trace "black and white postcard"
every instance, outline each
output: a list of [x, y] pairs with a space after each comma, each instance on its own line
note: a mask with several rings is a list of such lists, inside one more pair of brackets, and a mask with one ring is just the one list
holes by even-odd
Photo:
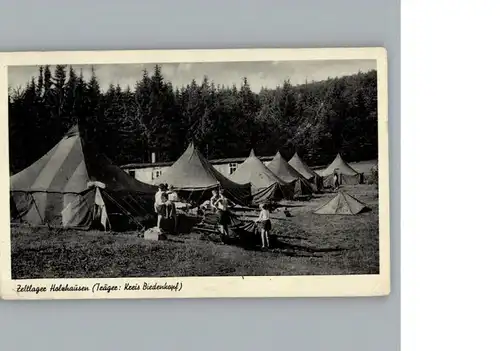
[[384, 48], [327, 48], [319, 49], [257, 49], [0, 53], [1, 179], [0, 286], [3, 299], [172, 298], [363, 296], [387, 295], [390, 291], [388, 112], [387, 55]]

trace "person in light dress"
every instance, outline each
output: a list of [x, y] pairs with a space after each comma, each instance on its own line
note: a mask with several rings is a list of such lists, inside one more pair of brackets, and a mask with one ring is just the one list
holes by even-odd
[[160, 184], [159, 183], [157, 192], [155, 194], [154, 210], [157, 215], [157, 229], [161, 231], [161, 222], [164, 216], [165, 210], [165, 191], [166, 189], [165, 184]]

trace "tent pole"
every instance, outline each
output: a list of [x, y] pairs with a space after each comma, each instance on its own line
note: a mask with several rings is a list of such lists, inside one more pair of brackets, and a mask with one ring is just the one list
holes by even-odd
[[133, 202], [146, 214], [150, 213], [135, 199], [135, 197], [130, 194], [129, 195], [128, 193], [127, 198], [130, 198], [132, 201]]
[[120, 209], [127, 215], [137, 224], [143, 229], [144, 229], [144, 226], [134, 218], [130, 212], [128, 211], [116, 201], [109, 195], [107, 193], [103, 192], [102, 194], [104, 195], [109, 199]]
[[[104, 226], [105, 232], [107, 232], [111, 230], [112, 230], [111, 225], [111, 223], [109, 219], [109, 216], [106, 215], [106, 222]], [[107, 214], [107, 212], [106, 205], [103, 206], [106, 211]], [[109, 226], [109, 230], [108, 229]]]
[[36, 210], [42, 222], [42, 224], [46, 224], [50, 231], [52, 230], [49, 223], [45, 221], [41, 215], [41, 214], [36, 203], [35, 198], [34, 198], [32, 193], [30, 193], [30, 195], [34, 204]]

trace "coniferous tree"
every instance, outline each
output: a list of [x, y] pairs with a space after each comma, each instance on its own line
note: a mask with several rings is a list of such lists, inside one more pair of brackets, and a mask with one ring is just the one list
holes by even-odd
[[252, 90], [246, 77], [244, 77], [242, 85], [239, 92], [239, 99], [237, 107], [241, 114], [239, 121], [235, 125], [234, 129], [240, 133], [239, 138], [242, 142], [243, 149], [253, 148], [257, 145], [260, 138], [261, 132], [259, 125], [256, 121], [256, 116], [259, 110], [259, 100]]
[[93, 67], [92, 66], [91, 76], [87, 84], [80, 79], [80, 89], [83, 88], [83, 94], [81, 104], [81, 110], [79, 118], [79, 123], [83, 134], [87, 144], [97, 149], [104, 149], [103, 146], [106, 135], [107, 129], [102, 116], [103, 103], [102, 105], [103, 98], [99, 83]]
[[37, 95], [40, 99], [43, 95], [44, 87], [44, 67], [42, 66], [39, 67], [39, 72], [38, 76], [36, 89], [37, 91]]
[[68, 124], [64, 109], [66, 102], [66, 65], [57, 65], [54, 74], [54, 78], [53, 91], [51, 95], [52, 100], [50, 104], [50, 111], [51, 129], [56, 138], [60, 138], [67, 128]]
[[[278, 149], [288, 158], [296, 151], [311, 165], [329, 163], [338, 151], [349, 161], [377, 158], [377, 75], [374, 71], [293, 86], [287, 79], [280, 87], [262, 89], [257, 93], [252, 90], [247, 79], [243, 78], [240, 87], [218, 85], [206, 77], [199, 83], [194, 80], [185, 86], [175, 88], [162, 74], [160, 66], [156, 66], [150, 76], [146, 70], [133, 89], [112, 85], [102, 90], [94, 70], [87, 80], [81, 70], [78, 76], [73, 68], [60, 65], [51, 70], [49, 66], [39, 67], [38, 77], [33, 77], [22, 90], [9, 90], [9, 115], [11, 171], [22, 169], [48, 151], [74, 123], [79, 122], [85, 141], [101, 150], [117, 164], [150, 161], [151, 151], [157, 152], [158, 160], [176, 160], [191, 140], [208, 158], [245, 157], [252, 147], [260, 155], [274, 155]], [[37, 144], [37, 148], [23, 148], [28, 142]]]
[[78, 92], [77, 88], [78, 82], [78, 77], [72, 66], [69, 67], [67, 82], [64, 87], [64, 92], [65, 98], [63, 106], [63, 126], [65, 130], [71, 128], [77, 121], [77, 113], [78, 115], [77, 106]]

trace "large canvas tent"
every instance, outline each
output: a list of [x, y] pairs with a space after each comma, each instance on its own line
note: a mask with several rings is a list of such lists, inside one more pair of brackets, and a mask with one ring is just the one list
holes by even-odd
[[317, 214], [330, 214], [351, 215], [355, 215], [369, 209], [366, 205], [357, 199], [350, 195], [346, 193], [341, 191], [331, 200], [321, 207], [317, 209], [314, 213]]
[[162, 183], [174, 186], [179, 195], [185, 200], [200, 203], [204, 200], [211, 197], [211, 189], [224, 189], [227, 198], [240, 205], [245, 205], [249, 203], [251, 199], [251, 193], [250, 184], [239, 184], [232, 181], [227, 178], [215, 169], [195, 147], [193, 143], [191, 143], [181, 157], [170, 167], [165, 170], [154, 182], [156, 185]]
[[340, 154], [338, 154], [334, 160], [322, 173], [323, 179], [323, 183], [325, 187], [333, 187], [333, 177], [335, 172], [337, 173], [339, 180], [340, 184], [358, 184], [363, 182], [363, 175], [354, 170], [353, 168], [344, 161]]
[[291, 166], [305, 178], [316, 186], [317, 191], [322, 188], [322, 177], [311, 169], [308, 166], [299, 156], [297, 151], [293, 156], [288, 162]]
[[274, 174], [256, 157], [254, 152], [252, 149], [249, 157], [241, 164], [229, 178], [233, 181], [240, 184], [245, 184], [250, 183], [254, 203], [263, 203], [269, 201], [278, 201], [284, 198], [288, 199], [293, 197], [292, 183], [286, 183]]
[[310, 195], [314, 192], [314, 185], [312, 184], [288, 163], [282, 156], [279, 151], [278, 151], [274, 158], [267, 166], [277, 177], [281, 179], [287, 183], [292, 183], [293, 181], [294, 195], [295, 197], [299, 196]]
[[27, 223], [33, 225], [44, 225], [55, 227], [88, 229], [95, 225], [112, 229], [126, 222], [137, 224], [151, 213], [154, 200], [155, 187], [138, 181], [116, 166], [105, 156], [92, 151], [81, 137], [78, 126], [74, 126], [51, 150], [27, 168], [10, 177], [11, 209], [11, 217], [13, 222]]

